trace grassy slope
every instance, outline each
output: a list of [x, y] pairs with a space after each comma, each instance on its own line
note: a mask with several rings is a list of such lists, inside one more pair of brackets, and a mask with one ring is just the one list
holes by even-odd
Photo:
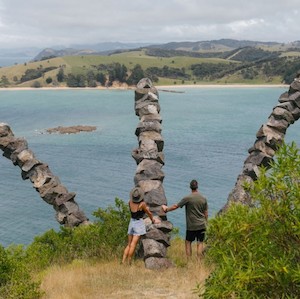
[[[12, 84], [14, 81], [14, 77], [17, 77], [18, 81], [22, 77], [27, 69], [36, 69], [41, 66], [44, 68], [51, 67], [58, 67], [65, 64], [67, 70], [71, 70], [71, 66], [67, 64], [63, 57], [57, 57], [59, 58], [54, 58], [49, 60], [34, 62], [29, 62], [25, 64], [18, 64], [10, 67], [6, 67], [0, 68], [0, 78], [5, 75]], [[49, 76], [53, 76], [56, 75], [57, 71], [53, 70], [47, 73], [46, 73], [43, 79], [38, 79], [39, 82], [44, 83], [46, 78]], [[19, 87], [27, 87], [32, 85], [32, 81], [27, 81], [29, 82], [25, 82], [22, 84], [18, 84]]]
[[[47, 60], [16, 65], [9, 67], [0, 68], [0, 78], [5, 75], [13, 86], [15, 76], [20, 79], [27, 69], [36, 69], [40, 67], [46, 68], [52, 66], [58, 67], [64, 65], [65, 65], [64, 73], [67, 74], [71, 72], [75, 74], [83, 73], [90, 69], [91, 69], [100, 64], [109, 64], [114, 62], [118, 62], [125, 65], [130, 70], [137, 64], [141, 65], [143, 69], [150, 67], [157, 67], [161, 68], [166, 65], [170, 67], [179, 68], [187, 68], [192, 64], [206, 62], [217, 63], [221, 62], [225, 63], [229, 63], [228, 61], [216, 58], [204, 58], [182, 57], [184, 56], [165, 58], [167, 57], [159, 57], [147, 56], [142, 49], [141, 51], [133, 51], [107, 56], [66, 56]], [[45, 77], [15, 85], [19, 87], [30, 87], [34, 81], [40, 82], [42, 86], [47, 86], [45, 81], [48, 76], [54, 78], [59, 70], [53, 70], [44, 74]], [[176, 80], [164, 78], [157, 85], [172, 84], [176, 81], [176, 83], [181, 83], [181, 80]], [[185, 82], [189, 84], [193, 82]]]
[[178, 266], [166, 270], [156, 271], [145, 269], [143, 261], [139, 260], [135, 261], [132, 266], [124, 265], [120, 265], [119, 261], [114, 260], [107, 262], [92, 262], [76, 261], [69, 265], [59, 267], [55, 266], [49, 269], [43, 274], [42, 283], [42, 288], [45, 292], [44, 299], [76, 299], [83, 298], [87, 299], [110, 298], [143, 298], [147, 299], [160, 298], [175, 298], [188, 299], [199, 298], [194, 292], [198, 283], [203, 283], [209, 272], [204, 266], [202, 262], [196, 260], [194, 256], [189, 263], [186, 263], [184, 249], [184, 241], [176, 238], [168, 250], [168, 256]]
[[[125, 65], [129, 71], [137, 64], [140, 64], [144, 70], [149, 67], [157, 67], [161, 68], [166, 65], [175, 68], [185, 68], [187, 73], [191, 74], [189, 67], [193, 64], [206, 62], [213, 63], [229, 63], [229, 60], [214, 58], [199, 58], [178, 56], [172, 57], [159, 57], [147, 56], [143, 50], [138, 51], [132, 51], [106, 56], [70, 56], [60, 57], [42, 61], [0, 68], [0, 78], [5, 75], [13, 87], [14, 81], [14, 77], [20, 79], [27, 69], [35, 69], [42, 66], [44, 68], [52, 66], [58, 67], [63, 65], [65, 66], [64, 71], [66, 75], [71, 72], [75, 74], [84, 73], [91, 69], [96, 70], [96, 66], [100, 64], [109, 64], [115, 62]], [[227, 77], [225, 77], [214, 82], [209, 81], [197, 81], [192, 78], [190, 81], [185, 80], [184, 84], [198, 84], [209, 83], [220, 84], [233, 83], [256, 84], [262, 84], [266, 83], [271, 84], [277, 84], [281, 83], [281, 78], [266, 78], [262, 75], [254, 80], [245, 80], [237, 73]], [[44, 74], [44, 77], [32, 81], [28, 81], [21, 84], [15, 84], [15, 86], [22, 87], [31, 87], [34, 81], [38, 81], [43, 86], [48, 86], [45, 80], [49, 76], [55, 79], [58, 70], [53, 70]], [[163, 85], [182, 84], [182, 80], [175, 80], [161, 77], [157, 85]], [[284, 55], [294, 56], [300, 53], [298, 52], [287, 52]]]
[[130, 52], [125, 52], [120, 54], [116, 54], [108, 56], [68, 56], [63, 58], [67, 64], [72, 65], [73, 70], [80, 69], [85, 66], [86, 68], [93, 65], [105, 64], [109, 64], [114, 62], [118, 62], [125, 65], [128, 69], [132, 69], [136, 64], [140, 64], [144, 70], [149, 67], [157, 67], [161, 68], [166, 65], [170, 67], [179, 68], [186, 68], [192, 64], [207, 62], [216, 63], [221, 62], [226, 63], [230, 63], [224, 59], [212, 58], [197, 58], [180, 56], [170, 57], [159, 57], [149, 56], [145, 55], [144, 51], [132, 51]]

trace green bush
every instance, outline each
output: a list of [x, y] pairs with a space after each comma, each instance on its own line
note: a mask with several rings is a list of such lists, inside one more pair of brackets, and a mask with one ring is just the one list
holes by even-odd
[[291, 145], [283, 145], [277, 153], [269, 171], [262, 169], [258, 180], [251, 186], [246, 186], [249, 190], [254, 202], [254, 207], [245, 206], [240, 204], [234, 204], [222, 215], [210, 220], [207, 236], [208, 251], [206, 260], [216, 268], [206, 281], [203, 298], [282, 298], [300, 298], [300, 185], [300, 156], [297, 148], [293, 142]]
[[0, 287], [6, 284], [11, 274], [11, 269], [8, 256], [5, 250], [1, 245], [0, 247]]
[[[125, 204], [121, 199], [115, 198], [115, 207], [110, 206], [104, 210], [100, 208], [92, 214], [98, 219], [99, 219], [96, 223], [100, 229], [101, 242], [102, 246], [107, 247], [111, 250], [112, 248], [118, 255], [122, 250], [127, 241], [127, 229], [130, 218], [130, 216], [128, 204]], [[107, 256], [111, 256], [110, 252]]]
[[40, 283], [33, 280], [32, 275], [37, 273], [54, 264], [62, 264], [70, 262], [76, 259], [86, 259], [93, 258], [110, 259], [116, 257], [120, 257], [123, 249], [126, 243], [127, 229], [130, 214], [128, 206], [121, 199], [115, 198], [115, 207], [110, 206], [105, 209], [99, 209], [93, 213], [97, 220], [93, 223], [88, 225], [71, 228], [60, 227], [60, 231], [49, 230], [41, 236], [35, 237], [34, 241], [26, 249], [21, 246], [11, 246], [6, 249], [0, 246], [0, 299], [16, 298], [29, 299], [40, 298], [41, 294], [39, 287]]
[[60, 231], [49, 230], [41, 236], [36, 237], [31, 245], [27, 248], [27, 256], [28, 262], [36, 270], [44, 269], [53, 264], [57, 264], [68, 263], [75, 259], [99, 258], [104, 259], [110, 259], [121, 255], [122, 250], [126, 244], [127, 228], [129, 220], [129, 210], [122, 200], [115, 198], [115, 207], [110, 206], [104, 210], [100, 208], [93, 213], [97, 220], [92, 224], [71, 228], [60, 227]]
[[25, 256], [25, 252], [22, 246], [11, 246], [7, 249], [4, 249], [1, 245], [0, 247], [0, 298], [6, 299], [11, 298], [11, 299], [16, 298], [29, 299], [40, 298], [41, 294], [42, 294], [39, 288], [39, 282], [32, 281], [32, 276], [27, 266]]

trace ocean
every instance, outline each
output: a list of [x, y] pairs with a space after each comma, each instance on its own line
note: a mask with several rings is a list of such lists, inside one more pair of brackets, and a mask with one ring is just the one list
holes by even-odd
[[[62, 183], [69, 191], [77, 194], [75, 200], [88, 217], [93, 220], [93, 211], [113, 205], [116, 197], [127, 202], [130, 190], [134, 185], [133, 179], [137, 165], [131, 155], [131, 151], [138, 146], [135, 130], [139, 120], [134, 111], [134, 90], [36, 90], [0, 90], [0, 122], [8, 123], [16, 137], [24, 137], [37, 158], [48, 164], [53, 174], [59, 177]], [[286, 89], [282, 87], [267, 87], [235, 88], [223, 87], [175, 88], [179, 93], [159, 91], [163, 130], [165, 162], [163, 169], [165, 176], [163, 184], [169, 205], [176, 203], [189, 192], [189, 181], [196, 178], [199, 182], [199, 190], [207, 197], [209, 205], [209, 217], [213, 217], [225, 203], [248, 154], [248, 150], [253, 144], [256, 138], [256, 133], [262, 124], [266, 122], [279, 97]], [[0, 158], [0, 243], [4, 246], [11, 244], [29, 244], [35, 237], [52, 228], [58, 230], [59, 226], [55, 219], [55, 210], [42, 200], [29, 180], [23, 181], [21, 177], [21, 169], [4, 157]], [[44, 133], [47, 128], [74, 125], [92, 125], [98, 127], [95, 132], [64, 135]], [[185, 232], [185, 215], [183, 210], [179, 209], [167, 215], [168, 219], [178, 228], [182, 237]], [[288, 129], [286, 137], [287, 142], [300, 140], [300, 126], [296, 123]]]
[[12, 66], [16, 64], [22, 64], [31, 60], [33, 58], [26, 56], [27, 57], [13, 56], [1, 56], [0, 54], [0, 67], [3, 67]]

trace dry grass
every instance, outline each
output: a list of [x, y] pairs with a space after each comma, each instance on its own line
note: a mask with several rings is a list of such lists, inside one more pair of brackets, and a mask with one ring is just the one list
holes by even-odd
[[61, 267], [56, 266], [49, 269], [44, 275], [42, 282], [42, 288], [45, 292], [43, 299], [69, 299], [130, 298], [184, 298], [188, 299], [199, 298], [194, 292], [197, 283], [202, 283], [210, 272], [204, 267], [202, 262], [192, 258], [188, 263], [185, 261], [183, 245], [181, 241], [181, 248], [176, 244], [171, 247], [169, 255], [172, 260], [179, 265], [169, 269], [157, 271], [145, 269], [143, 261], [139, 260], [135, 261], [132, 266], [124, 265], [120, 265], [119, 261], [101, 262], [91, 263], [80, 261], [76, 261], [72, 264], [67, 266]]

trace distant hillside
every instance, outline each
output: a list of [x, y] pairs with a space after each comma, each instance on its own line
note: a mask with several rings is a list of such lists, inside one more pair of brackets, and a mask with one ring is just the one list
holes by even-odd
[[[165, 57], [177, 55], [185, 55], [195, 57], [222, 57], [221, 53], [228, 52], [247, 47], [264, 49], [270, 51], [276, 51], [280, 50], [283, 51], [294, 48], [300, 48], [300, 41], [296, 41], [289, 44], [285, 44], [274, 42], [265, 42], [244, 40], [224, 39], [219, 40], [188, 42], [173, 42], [162, 44], [130, 43], [110, 42], [94, 44], [95, 45], [74, 45], [70, 48], [57, 49], [49, 48], [45, 49], [35, 56], [33, 60], [36, 61], [51, 57], [73, 56], [84, 55], [110, 55], [114, 53], [120, 53], [133, 50], [144, 49], [148, 50], [149, 55], [154, 56], [161, 56]], [[156, 49], [170, 51], [168, 54], [163, 54], [161, 50], [160, 52]]]
[[[196, 42], [175, 42], [166, 44], [145, 46], [137, 48], [112, 50], [105, 52], [97, 52], [97, 50], [88, 48], [84, 49], [71, 48], [63, 49], [45, 49], [36, 56], [34, 61], [7, 67], [0, 68], [0, 87], [55, 87], [59, 86], [80, 87], [118, 86], [123, 85], [133, 86], [143, 77], [149, 77], [157, 85], [194, 84], [279, 84], [283, 83], [290, 84], [296, 74], [300, 69], [300, 41], [284, 44], [272, 42], [241, 41], [226, 39], [212, 41]], [[118, 42], [104, 46], [111, 47], [121, 46]]]
[[300, 39], [299, 41], [295, 41], [288, 44], [291, 48], [292, 47], [300, 48]]
[[51, 57], [71, 56], [86, 55], [107, 55], [112, 53], [116, 51], [121, 51], [143, 47], [149, 45], [149, 43], [131, 43], [109, 42], [99, 43], [91, 45], [92, 44], [80, 44], [74, 45], [70, 48], [56, 49], [51, 48], [47, 48], [43, 50], [34, 57], [34, 61], [42, 60]]
[[95, 54], [96, 56], [97, 52], [96, 51], [87, 49], [88, 50], [81, 50], [70, 48], [65, 49], [57, 50], [50, 48], [46, 48], [38, 54], [38, 55], [34, 57], [33, 61], [38, 61], [56, 57], [68, 56], [87, 55]]
[[92, 44], [79, 44], [71, 45], [71, 48], [78, 49], [91, 49], [97, 52], [102, 52], [118, 50], [125, 50], [143, 47], [145, 47], [151, 44], [152, 43], [131, 43], [111, 42], [100, 42], [102, 43]]
[[163, 44], [152, 45], [148, 48], [158, 48], [172, 50], [182, 50], [198, 52], [206, 51], [221, 52], [233, 50], [238, 48], [249, 47], [271, 47], [281, 45], [280, 43], [272, 42], [266, 42], [252, 41], [242, 40], [242, 41], [230, 39], [221, 39], [219, 40], [206, 41], [190, 42], [174, 42]]
[[[222, 53], [235, 50], [240, 48], [249, 47], [261, 48], [265, 50], [274, 51], [290, 51], [300, 49], [300, 41], [295, 41], [287, 44], [274, 42], [267, 42], [229, 39], [221, 39], [219, 40], [188, 42], [173, 42], [160, 44], [146, 43], [133, 43], [111, 42], [103, 42], [92, 44], [76, 44], [72, 45], [68, 48], [58, 45], [44, 49], [32, 48], [6, 49], [4, 48], [0, 49], [0, 59], [9, 61], [13, 61], [11, 65], [17, 62], [30, 61], [36, 61], [51, 57], [90, 55], [110, 55], [113, 53], [120, 53], [135, 49], [147, 48], [150, 54], [150, 49], [158, 49], [172, 51], [176, 51], [167, 55], [172, 55], [177, 54], [181, 51], [206, 54], [202, 56], [193, 54], [195, 57], [221, 57], [215, 53]], [[8, 66], [7, 61], [4, 64], [0, 64], [0, 66]], [[152, 50], [153, 56], [157, 55]], [[191, 57], [192, 54], [186, 54]]]

